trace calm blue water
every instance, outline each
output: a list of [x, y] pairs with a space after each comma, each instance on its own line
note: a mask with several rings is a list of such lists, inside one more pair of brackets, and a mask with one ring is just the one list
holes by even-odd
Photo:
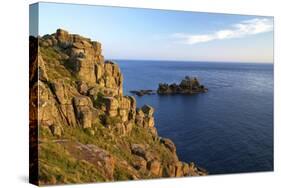
[[171, 138], [175, 143], [177, 147], [177, 152], [181, 160], [189, 162], [193, 161], [200, 166], [204, 167], [212, 174], [245, 172], [264, 171], [269, 171], [273, 170], [273, 64], [250, 64], [228, 63], [188, 62], [150, 61], [133, 61], [117, 60], [118, 63], [124, 76], [124, 94], [131, 95], [128, 91], [140, 89], [157, 89], [159, 82], [178, 83], [186, 75], [193, 76], [197, 76], [202, 84], [209, 88], [208, 93], [191, 96], [161, 96], [155, 95], [139, 97], [136, 96], [138, 106], [145, 104], [151, 104], [155, 109], [155, 120], [159, 135], [165, 137]]

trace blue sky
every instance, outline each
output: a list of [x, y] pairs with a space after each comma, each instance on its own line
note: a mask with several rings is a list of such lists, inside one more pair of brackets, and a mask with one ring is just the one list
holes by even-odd
[[181, 60], [216, 61], [245, 62], [264, 62], [273, 63], [273, 17], [247, 16], [223, 14], [200, 13], [181, 11], [174, 11], [143, 9], [78, 5], [66, 4], [44, 3], [40, 3], [39, 8], [39, 34], [41, 35], [54, 33], [57, 28], [62, 28], [67, 30], [71, 33], [76, 33], [85, 36], [102, 43], [103, 53], [107, 59], [146, 59]]

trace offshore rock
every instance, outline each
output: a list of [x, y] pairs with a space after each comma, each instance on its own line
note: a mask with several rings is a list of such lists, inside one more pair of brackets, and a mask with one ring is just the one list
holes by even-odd
[[208, 91], [208, 89], [203, 86], [205, 85], [201, 85], [196, 77], [192, 78], [192, 77], [187, 76], [180, 82], [182, 83], [178, 84], [174, 83], [169, 85], [170, 84], [164, 83], [160, 83], [158, 89], [157, 88], [157, 93], [161, 95], [176, 94], [192, 94], [203, 93]]

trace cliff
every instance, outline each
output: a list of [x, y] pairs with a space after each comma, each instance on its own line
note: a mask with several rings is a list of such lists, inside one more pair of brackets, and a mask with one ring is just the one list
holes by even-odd
[[100, 43], [78, 35], [71, 34], [59, 28], [56, 33], [38, 38], [30, 37], [30, 125], [31, 147], [34, 151], [31, 155], [31, 175], [37, 173], [38, 178], [32, 179], [33, 183], [41, 185], [52, 184], [79, 183], [121, 180], [205, 175], [205, 171], [197, 168], [195, 164], [179, 161], [174, 143], [170, 139], [159, 137], [154, 124], [153, 107], [146, 105], [141, 108], [136, 108], [136, 99], [131, 96], [123, 96], [122, 86], [123, 77], [118, 65], [111, 61], [104, 60]]

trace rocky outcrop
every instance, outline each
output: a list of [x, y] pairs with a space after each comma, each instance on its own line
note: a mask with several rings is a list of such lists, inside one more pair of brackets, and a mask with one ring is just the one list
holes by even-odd
[[98, 119], [99, 112], [97, 109], [93, 108], [92, 103], [89, 97], [83, 96], [79, 96], [74, 98], [73, 99], [73, 104], [75, 109], [75, 113], [80, 126], [80, 127], [85, 128], [91, 128], [93, 123]]
[[136, 114], [135, 123], [140, 126], [149, 130], [153, 135], [157, 135], [157, 131], [155, 127], [154, 128], [155, 123], [154, 122], [154, 118], [153, 114], [154, 112], [154, 108], [148, 105], [145, 105], [141, 108], [136, 109]]
[[101, 53], [101, 44], [96, 41], [91, 41], [90, 39], [77, 35], [72, 35], [62, 29], [58, 29], [57, 32], [51, 35], [47, 35], [43, 36], [39, 43], [41, 47], [57, 48], [64, 53], [68, 57], [64, 65], [71, 70], [78, 79], [85, 82], [89, 87], [93, 87], [99, 85], [103, 87], [112, 91], [111, 96], [122, 96], [122, 86], [123, 78], [119, 68], [116, 64], [111, 61], [104, 61], [104, 58]]
[[164, 83], [160, 83], [158, 89], [157, 88], [157, 93], [161, 95], [176, 94], [192, 94], [203, 93], [208, 91], [208, 89], [203, 86], [205, 85], [201, 85], [196, 77], [192, 78], [188, 76], [187, 76], [180, 82], [182, 83], [178, 84], [174, 83], [169, 85], [170, 84]]
[[131, 153], [136, 156], [136, 160], [134, 161], [133, 166], [136, 170], [141, 171], [148, 171], [153, 177], [157, 177], [161, 176], [166, 177], [177, 177], [188, 176], [201, 175], [205, 175], [207, 174], [206, 170], [203, 169], [198, 167], [193, 163], [189, 164], [178, 160], [178, 158], [176, 152], [176, 148], [174, 144], [170, 139], [164, 138], [160, 138], [160, 143], [164, 145], [172, 154], [174, 158], [170, 161], [163, 161], [163, 159], [161, 163], [161, 158], [156, 154], [143, 144], [132, 144], [131, 147]]
[[97, 168], [101, 170], [99, 171], [110, 180], [114, 180], [114, 170], [116, 162], [114, 158], [110, 153], [103, 149], [92, 144], [84, 144], [77, 142], [73, 142], [69, 140], [55, 140], [55, 143], [57, 143], [61, 145], [73, 156], [81, 161], [85, 163], [89, 163], [93, 165]]
[[[203, 93], [208, 91], [208, 89], [203, 86], [205, 85], [201, 85], [196, 77], [192, 78], [188, 76], [186, 76], [181, 82], [180, 84], [172, 83], [174, 84], [160, 83], [158, 87], [157, 92], [160, 95], [179, 94], [194, 94]], [[153, 91], [154, 90], [133, 90], [129, 92], [138, 96], [150, 95], [155, 94]]]
[[148, 157], [145, 146], [142, 144], [132, 144], [131, 148], [132, 154], [142, 157], [142, 158], [147, 160], [148, 159], [147, 155]]
[[129, 92], [138, 96], [150, 95], [154, 95], [156, 93], [152, 90], [146, 90], [140, 89], [142, 90], [132, 90]]
[[161, 138], [160, 141], [163, 145], [164, 144], [165, 147], [169, 149], [172, 153], [176, 153], [176, 146], [175, 145], [170, 139], [166, 138]]
[[[138, 108], [134, 96], [123, 96], [122, 87], [123, 78], [119, 66], [113, 62], [104, 60], [100, 43], [78, 35], [71, 34], [59, 28], [56, 33], [39, 38], [39, 45], [36, 56], [31, 56], [30, 69], [30, 125], [36, 130], [36, 124], [41, 133], [39, 148], [51, 152], [47, 142], [53, 143], [54, 139], [69, 140], [65, 142], [61, 141], [58, 143], [65, 148], [65, 156], [71, 158], [67, 162], [79, 161], [73, 166], [85, 168], [85, 164], [89, 164], [91, 175], [96, 173], [96, 177], [88, 176], [90, 182], [99, 179], [104, 181], [124, 179], [134, 179], [196, 175], [202, 175], [207, 174], [196, 167], [178, 160], [175, 143], [168, 139], [159, 137], [155, 128], [154, 113], [154, 108], [148, 105]], [[39, 167], [39, 172], [43, 173], [56, 169], [50, 168], [45, 168], [45, 163]], [[42, 184], [47, 184], [51, 182], [57, 182], [62, 180], [53, 181], [54, 177], [47, 179], [41, 180]], [[79, 175], [69, 182], [78, 182], [84, 180]], [[55, 170], [56, 174], [63, 171], [73, 178], [66, 169]], [[36, 47], [37, 42], [32, 37], [31, 46]], [[56, 156], [56, 150], [51, 153]], [[81, 159], [88, 163], [81, 163]]]

